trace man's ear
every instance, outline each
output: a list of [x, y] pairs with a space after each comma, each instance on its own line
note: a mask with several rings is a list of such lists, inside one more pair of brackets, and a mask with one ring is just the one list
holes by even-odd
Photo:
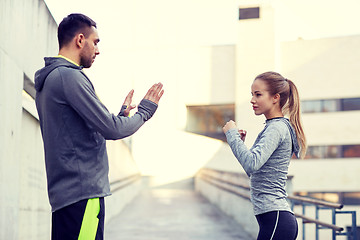
[[84, 34], [80, 33], [81, 34], [77, 34], [75, 38], [77, 39], [75, 39], [76, 43], [76, 46], [80, 48], [83, 48], [85, 44], [85, 38]]

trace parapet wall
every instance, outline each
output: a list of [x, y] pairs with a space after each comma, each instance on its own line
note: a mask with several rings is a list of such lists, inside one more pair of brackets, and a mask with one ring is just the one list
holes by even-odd
[[[249, 182], [247, 176], [243, 174], [207, 169], [202, 169], [195, 175], [195, 190], [205, 197], [213, 204], [219, 207], [224, 213], [233, 218], [254, 238], [255, 240], [258, 232], [258, 225], [255, 218], [252, 205], [250, 201], [249, 190]], [[242, 187], [230, 187], [224, 188], [222, 182], [223, 180], [229, 182], [242, 185]]]

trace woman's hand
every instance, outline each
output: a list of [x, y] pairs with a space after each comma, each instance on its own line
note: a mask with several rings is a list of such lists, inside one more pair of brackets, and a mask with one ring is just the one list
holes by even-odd
[[225, 124], [223, 128], [223, 132], [226, 133], [228, 130], [233, 129], [237, 129], [236, 123], [232, 120], [229, 121]]
[[247, 131], [245, 130], [238, 130], [238, 131], [240, 135], [241, 140], [244, 142], [246, 137]]
[[[225, 133], [231, 129], [237, 129], [236, 123], [232, 120], [231, 120], [227, 122], [223, 128], [223, 132]], [[238, 131], [240, 135], [241, 140], [244, 141], [245, 141], [246, 135], [248, 133], [244, 130], [238, 130]]]

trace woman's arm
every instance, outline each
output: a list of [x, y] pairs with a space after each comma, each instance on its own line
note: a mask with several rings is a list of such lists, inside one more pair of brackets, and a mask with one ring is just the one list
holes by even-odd
[[231, 128], [225, 133], [227, 138], [228, 143], [233, 153], [248, 175], [249, 176], [255, 171], [259, 170], [266, 162], [277, 148], [279, 144], [281, 138], [280, 133], [276, 127], [269, 126], [259, 135], [250, 151], [245, 145], [238, 130], [235, 128]]

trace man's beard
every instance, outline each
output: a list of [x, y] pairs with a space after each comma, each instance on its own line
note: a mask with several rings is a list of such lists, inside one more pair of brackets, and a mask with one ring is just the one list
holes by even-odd
[[93, 58], [92, 56], [88, 56], [87, 51], [89, 47], [88, 48], [88, 44], [86, 41], [85, 46], [82, 53], [84, 53], [80, 55], [80, 65], [84, 67], [85, 68], [89, 68], [91, 67], [93, 62]]
[[85, 57], [81, 56], [80, 61], [80, 65], [84, 67], [85, 68], [90, 68], [92, 65], [93, 58], [91, 57]]

